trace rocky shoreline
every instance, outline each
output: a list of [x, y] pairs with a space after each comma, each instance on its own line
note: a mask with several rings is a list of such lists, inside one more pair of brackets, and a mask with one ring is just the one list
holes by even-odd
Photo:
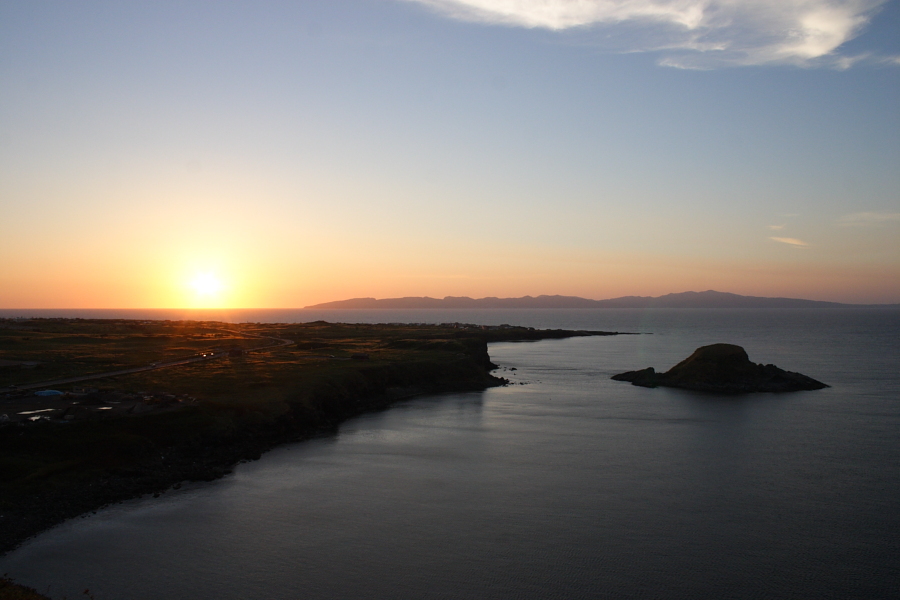
[[[165, 448], [159, 453], [143, 457], [127, 467], [74, 487], [67, 486], [34, 494], [11, 506], [7, 505], [0, 516], [0, 554], [10, 551], [27, 539], [64, 521], [109, 505], [146, 495], [158, 495], [189, 481], [212, 481], [231, 473], [234, 466], [243, 461], [257, 460], [265, 452], [285, 443], [291, 443], [334, 432], [341, 422], [366, 412], [384, 409], [399, 401], [420, 395], [448, 392], [477, 391], [504, 384], [506, 380], [482, 371], [483, 377], [472, 377], [473, 372], [457, 381], [447, 380], [434, 384], [433, 374], [423, 381], [387, 381], [383, 389], [351, 389], [341, 397], [321, 398], [316, 414], [293, 411], [260, 426], [247, 423], [217, 439], [204, 441], [190, 440]], [[203, 411], [199, 408], [187, 407], [185, 411]]]

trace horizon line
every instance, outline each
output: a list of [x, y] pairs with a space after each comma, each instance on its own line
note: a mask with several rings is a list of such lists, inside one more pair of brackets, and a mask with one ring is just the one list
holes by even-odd
[[[394, 300], [423, 299], [443, 301], [448, 299], [489, 300], [519, 300], [527, 298], [562, 298], [584, 300], [591, 302], [602, 302], [632, 298], [655, 299], [678, 295], [711, 293], [757, 299], [782, 300], [792, 300], [863, 307], [872, 306], [900, 306], [900, 300], [893, 302], [844, 302], [832, 300], [815, 300], [784, 296], [755, 296], [709, 289], [701, 291], [688, 290], [681, 292], [671, 292], [657, 296], [627, 295], [601, 299], [596, 299], [560, 294], [545, 294], [503, 297], [487, 296], [476, 298], [469, 296], [456, 296], [446, 295], [442, 297], [422, 296], [399, 296], [380, 298], [369, 296], [360, 296], [338, 300], [330, 300], [305, 306], [281, 307], [190, 307], [183, 306], [165, 307], [10, 307], [0, 307], [0, 311], [18, 311], [39, 310], [44, 311], [61, 310], [168, 310], [201, 311], [257, 310], [349, 310], [347, 309], [337, 309], [315, 308], [324, 304], [333, 304], [361, 300], [387, 301]], [[538, 307], [497, 307], [498, 310], [526, 309], [533, 310]], [[445, 307], [400, 308], [402, 310], [411, 310], [441, 309]], [[358, 310], [398, 310], [394, 309], [372, 307]], [[465, 310], [477, 307], [456, 307], [452, 310]], [[567, 307], [573, 309], [590, 309], [595, 307]], [[480, 310], [490, 310], [490, 308], [476, 308]]]

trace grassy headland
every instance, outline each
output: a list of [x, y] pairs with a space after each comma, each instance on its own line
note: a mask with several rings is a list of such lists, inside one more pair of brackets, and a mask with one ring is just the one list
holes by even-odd
[[[502, 327], [410, 325], [280, 324], [54, 319], [0, 320], [0, 412], [7, 417], [0, 422], [0, 552], [6, 552], [30, 536], [61, 521], [114, 502], [149, 493], [159, 493], [186, 480], [211, 480], [226, 474], [238, 461], [254, 459], [273, 446], [332, 429], [341, 421], [365, 411], [382, 408], [399, 399], [423, 393], [477, 390], [506, 383], [493, 375], [487, 345], [493, 341], [535, 340], [611, 333]], [[205, 356], [200, 361], [50, 387], [65, 395], [35, 396], [36, 383]], [[278, 340], [291, 340], [291, 345], [278, 345]]]

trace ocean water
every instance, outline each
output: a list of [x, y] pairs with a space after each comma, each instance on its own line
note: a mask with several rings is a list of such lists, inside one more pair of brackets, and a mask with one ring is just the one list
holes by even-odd
[[[638, 335], [492, 344], [489, 353], [512, 385], [482, 392], [421, 397], [345, 422], [336, 434], [276, 449], [221, 480], [128, 502], [58, 526], [0, 558], [0, 571], [59, 599], [80, 597], [85, 588], [100, 599], [503, 598], [900, 598], [900, 310], [809, 310], [329, 311], [330, 315], [290, 313], [235, 320], [500, 323], [642, 332]], [[676, 390], [640, 388], [608, 379], [615, 372], [651, 366], [665, 370], [702, 345], [718, 342], [742, 344], [753, 360], [804, 373], [833, 386], [820, 391], [727, 397]]]

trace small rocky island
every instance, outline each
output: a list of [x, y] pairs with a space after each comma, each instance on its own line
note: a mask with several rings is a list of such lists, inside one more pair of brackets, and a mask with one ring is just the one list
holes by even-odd
[[751, 362], [745, 350], [740, 346], [722, 343], [699, 347], [693, 354], [664, 373], [658, 373], [651, 367], [642, 370], [625, 372], [613, 376], [612, 380], [627, 381], [637, 386], [648, 387], [670, 387], [701, 391], [733, 394], [756, 392], [785, 392], [822, 389], [830, 386], [802, 374], [783, 370], [772, 364], [763, 365]]

